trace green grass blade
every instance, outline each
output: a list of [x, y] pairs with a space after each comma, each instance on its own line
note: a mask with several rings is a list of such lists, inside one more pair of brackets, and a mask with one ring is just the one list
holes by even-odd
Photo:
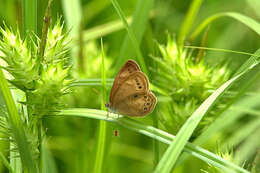
[[164, 155], [155, 171], [156, 172], [169, 172], [172, 168], [177, 160], [185, 144], [189, 139], [194, 130], [200, 121], [207, 112], [212, 106], [216, 100], [220, 98], [220, 97], [223, 93], [225, 91], [244, 74], [250, 70], [254, 67], [260, 62], [258, 61], [253, 61], [251, 60], [255, 60], [255, 54], [256, 56], [260, 54], [260, 48], [259, 51], [258, 49], [254, 55], [254, 56], [250, 57], [248, 61], [237, 71], [240, 72], [240, 73], [225, 83], [220, 87], [204, 101], [201, 105], [192, 115], [181, 128], [176, 137], [176, 140], [174, 140]]
[[[94, 27], [84, 31], [84, 42], [87, 42], [89, 40], [96, 39], [105, 36], [109, 34], [120, 30], [124, 28], [124, 26], [121, 20], [116, 20], [114, 21], [113, 21], [97, 26]], [[127, 23], [133, 22], [132, 21], [132, 17], [127, 17]]]
[[[64, 13], [67, 29], [70, 30], [69, 34], [72, 40], [74, 41], [75, 45], [72, 47], [71, 54], [72, 57], [78, 57], [78, 52], [80, 49], [79, 40], [81, 23], [82, 17], [82, 12], [80, 2], [80, 0], [71, 0], [69, 1], [65, 0], [61, 0]], [[79, 61], [78, 58], [73, 58], [74, 63], [78, 65]]]
[[71, 30], [70, 33], [73, 39], [74, 38], [78, 38], [78, 34], [80, 26], [82, 13], [81, 12], [81, 8], [80, 1], [78, 0], [69, 1], [65, 0], [62, 0], [62, 5], [66, 22], [66, 24], [69, 30]]
[[33, 172], [37, 173], [38, 171], [31, 153], [31, 148], [28, 142], [29, 141], [26, 136], [25, 131], [23, 127], [22, 121], [19, 115], [14, 101], [8, 86], [7, 80], [5, 78], [2, 70], [0, 67], [0, 89], [2, 93], [8, 113], [8, 121], [10, 122], [10, 126], [12, 130], [14, 136], [14, 140], [16, 141], [21, 159], [23, 165], [26, 171]]
[[[153, 6], [154, 0], [139, 0], [137, 5], [136, 10], [134, 14], [133, 21], [131, 24], [130, 28], [136, 36], [137, 46], [140, 47], [140, 43], [142, 39], [147, 25], [147, 21], [149, 20], [149, 14]], [[122, 46], [120, 51], [120, 55], [118, 60], [115, 62], [117, 62], [116, 67], [116, 72], [126, 60], [134, 57], [135, 55], [133, 51], [134, 47], [134, 45], [133, 47], [130, 38], [129, 40], [129, 35], [126, 35]]]
[[[240, 116], [237, 114], [232, 114], [232, 116], [231, 117], [229, 113], [226, 114], [224, 113], [213, 123], [207, 128], [207, 130], [202, 133], [195, 141], [195, 143], [200, 145], [201, 144], [205, 142], [208, 138], [227, 125], [231, 122], [238, 118]], [[240, 68], [236, 73], [237, 74], [241, 72], [251, 68], [259, 64], [259, 61], [257, 57], [260, 56], [260, 49], [258, 49], [254, 54], [254, 55], [249, 58]], [[245, 92], [246, 89], [253, 84], [256, 79], [258, 79], [260, 72], [255, 72], [251, 77], [251, 79], [246, 79], [246, 81], [245, 85], [246, 86], [240, 85], [240, 91], [235, 95], [239, 95], [238, 96]], [[250, 105], [253, 106], [257, 103], [256, 100], [258, 97], [254, 95], [250, 100]], [[242, 104], [244, 104], [248, 105], [249, 104], [249, 100], [247, 99], [246, 98], [245, 103], [242, 102]], [[236, 99], [237, 97], [233, 98]]]
[[[259, 67], [254, 71], [253, 70], [252, 75], [250, 75], [250, 78], [245, 78], [245, 83], [241, 83], [239, 89], [235, 94], [230, 102], [226, 107], [220, 114], [216, 120], [197, 138], [196, 139], [193, 143], [197, 145], [201, 145], [204, 143], [211, 137], [217, 133], [222, 131], [225, 127], [227, 127], [243, 115], [243, 112], [236, 110], [233, 109], [229, 110], [228, 109], [249, 87], [259, 78], [260, 74], [260, 67]], [[259, 62], [259, 61], [255, 59], [260, 55], [260, 49], [258, 49], [241, 67], [237, 72], [241, 72], [241, 69], [246, 71], [247, 69], [251, 69], [256, 66]], [[259, 100], [259, 96], [258, 96], [254, 95], [252, 95], [250, 99], [247, 98], [238, 102], [236, 107], [241, 107], [241, 105], [250, 105], [250, 107], [254, 107], [258, 103], [257, 100]], [[181, 159], [181, 162], [186, 159], [188, 155], [184, 154]]]
[[241, 73], [228, 81], [225, 83], [220, 87], [203, 102], [200, 106], [191, 116], [185, 123], [179, 131], [176, 136], [176, 138], [171, 144], [163, 156], [156, 169], [155, 168], [155, 173], [167, 173], [171, 171], [182, 151], [185, 145], [188, 141], [198, 124], [203, 117], [220, 97], [223, 93], [225, 91], [236, 81], [245, 73]]
[[247, 26], [247, 27], [255, 32], [260, 36], [260, 24], [256, 21], [251, 18], [241, 14], [233, 12], [228, 12], [226, 13], [218, 13], [209, 17], [202, 22], [192, 34], [190, 38], [190, 40], [194, 40], [202, 31], [205, 27], [215, 20], [221, 17], [230, 17], [237, 20], [238, 21], [242, 23]]
[[[223, 146], [236, 146], [241, 142], [246, 139], [246, 138], [252, 134], [257, 131], [257, 130], [260, 126], [260, 118], [252, 120], [243, 126], [242, 125], [240, 129], [233, 134], [232, 135], [229, 139], [224, 142], [226, 143], [223, 143]], [[259, 114], [260, 114], [259, 110], [258, 113]]]
[[126, 28], [128, 35], [133, 47], [135, 47], [134, 48], [135, 53], [136, 51], [137, 59], [144, 73], [148, 74], [148, 72], [143, 56], [141, 51], [139, 47], [138, 41], [132, 29], [133, 28], [130, 28], [128, 24], [125, 16], [121, 8], [116, 0], [111, 0], [112, 3], [115, 9], [123, 23], [125, 28]]
[[251, 69], [257, 65], [259, 64], [260, 49], [258, 49], [254, 54], [254, 55], [249, 58], [236, 72], [235, 75], [236, 75], [247, 69], [251, 68]]
[[23, 36], [26, 36], [26, 32], [33, 32], [37, 34], [37, 0], [22, 0], [22, 5], [23, 27]]
[[260, 130], [259, 127], [254, 133], [249, 136], [246, 141], [245, 141], [236, 149], [235, 162], [235, 163], [239, 164], [243, 164], [246, 159], [247, 161], [247, 158], [250, 158], [254, 156], [255, 155], [255, 151], [259, 151], [260, 142], [259, 138]]
[[107, 7], [110, 3], [110, 1], [108, 0], [96, 0], [94, 1], [89, 1], [83, 8], [83, 14], [85, 14], [83, 19], [84, 19], [84, 23], [88, 23]]
[[[108, 118], [107, 116], [107, 112], [105, 111], [92, 109], [76, 108], [70, 108], [72, 109], [62, 110], [54, 115], [55, 117], [59, 116], [78, 117], [76, 116], [81, 117], [97, 119], [116, 123], [124, 127], [137, 132], [138, 133], [142, 134], [167, 144], [170, 144], [173, 139], [174, 141], [175, 137], [174, 136], [166, 132], [159, 129], [155, 128], [152, 126], [144, 125], [134, 120], [124, 117], [125, 118], [120, 118], [124, 116], [111, 113], [110, 113]], [[219, 156], [204, 149], [198, 146], [196, 146], [188, 142], [185, 147], [184, 151], [195, 157], [213, 165], [214, 166], [223, 170], [227, 172], [231, 172], [233, 170], [239, 172], [247, 173], [249, 172], [240, 167], [230, 162], [225, 160]], [[118, 120], [118, 116], [120, 117]]]
[[252, 108], [259, 104], [257, 101], [258, 99], [259, 101], [260, 97], [258, 96], [253, 96], [255, 97], [247, 98], [246, 98], [240, 101], [229, 109], [223, 113], [206, 129], [194, 142], [194, 144], [198, 145], [202, 145], [205, 142], [212, 136], [218, 133], [219, 133], [225, 128], [229, 126], [234, 122], [243, 116], [245, 109], [241, 110], [236, 109], [239, 108], [243, 107], [243, 105], [246, 105], [248, 109], [248, 104]]
[[[254, 56], [254, 54], [240, 51], [231, 50], [227, 49], [215, 48], [204, 47], [194, 46], [183, 46], [186, 48], [199, 49], [208, 50], [222, 52], [232, 53], [246, 55]], [[257, 56], [256, 54], [255, 56]]]
[[11, 173], [15, 173], [11, 166], [10, 165], [8, 161], [5, 157], [1, 151], [0, 153], [0, 160], [2, 160], [1, 164], [2, 163], [3, 163], [9, 171]]
[[[107, 123], [104, 121], [100, 121], [99, 127], [98, 142], [97, 147], [96, 158], [94, 168], [94, 173], [102, 173], [103, 171], [104, 164], [105, 148], [106, 141], [107, 127]], [[105, 110], [106, 94], [106, 80], [105, 61], [105, 57], [103, 47], [103, 42], [101, 38], [101, 42], [102, 60], [102, 66], [101, 70], [102, 78], [102, 90], [101, 109], [104, 110]]]
[[43, 161], [42, 166], [43, 164], [43, 166], [42, 170], [43, 168], [43, 173], [58, 173], [57, 167], [56, 166], [55, 161], [51, 153], [48, 149], [46, 145], [46, 141], [47, 143], [46, 138], [43, 142], [42, 147], [42, 154], [41, 152]]
[[179, 47], [181, 51], [184, 43], [184, 41], [185, 39], [192, 26], [193, 23], [196, 17], [202, 2], [204, 1], [202, 0], [193, 0], [191, 6], [190, 4], [190, 9], [189, 7], [188, 12], [181, 27], [177, 42], [179, 46]]

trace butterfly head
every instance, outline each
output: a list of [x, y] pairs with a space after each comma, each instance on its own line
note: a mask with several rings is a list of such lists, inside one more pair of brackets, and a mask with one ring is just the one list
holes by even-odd
[[106, 103], [105, 106], [106, 108], [110, 108], [110, 103]]

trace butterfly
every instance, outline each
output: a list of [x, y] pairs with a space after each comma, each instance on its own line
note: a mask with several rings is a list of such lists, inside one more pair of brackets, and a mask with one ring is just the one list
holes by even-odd
[[110, 94], [109, 103], [105, 105], [113, 112], [120, 114], [129, 116], [142, 117], [152, 112], [157, 102], [155, 95], [149, 90], [149, 81], [147, 77], [141, 70], [139, 66], [136, 61], [132, 60], [128, 60], [122, 67], [115, 78]]

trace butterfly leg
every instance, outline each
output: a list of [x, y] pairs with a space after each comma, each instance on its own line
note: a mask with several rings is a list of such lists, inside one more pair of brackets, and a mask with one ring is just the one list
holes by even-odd
[[108, 110], [106, 115], [106, 119], [110, 118], [109, 117], [109, 110]]
[[106, 119], [110, 118], [109, 117], [110, 110], [109, 107], [109, 103], [106, 103], [105, 106], [107, 108], [107, 112]]

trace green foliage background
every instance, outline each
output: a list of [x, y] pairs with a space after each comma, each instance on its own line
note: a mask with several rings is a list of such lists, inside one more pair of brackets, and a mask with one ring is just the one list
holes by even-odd
[[[200, 1], [182, 0], [139, 0], [117, 1], [130, 25], [130, 31], [123, 25], [115, 5], [116, 0], [79, 0], [71, 1], [62, 0], [53, 2], [51, 17], [53, 26], [60, 18], [64, 23], [64, 27], [69, 33], [65, 32], [71, 41], [65, 49], [63, 43], [55, 51], [66, 50], [59, 66], [55, 66], [54, 52], [46, 52], [46, 64], [51, 64], [50, 68], [41, 74], [42, 83], [33, 83], [35, 75], [33, 69], [28, 69], [26, 65], [27, 61], [31, 61], [29, 55], [16, 61], [21, 62], [13, 68], [28, 70], [31, 76], [24, 76], [19, 72], [11, 75], [20, 77], [27, 81], [10, 81], [13, 85], [22, 90], [21, 86], [36, 87], [41, 86], [33, 92], [38, 99], [31, 98], [29, 104], [37, 110], [36, 114], [50, 115], [54, 105], [56, 109], [77, 108], [104, 109], [104, 101], [109, 100], [108, 96], [114, 77], [123, 63], [130, 58], [138, 61], [142, 69], [150, 79], [151, 89], [158, 98], [158, 103], [153, 113], [145, 118], [135, 120], [140, 123], [161, 129], [175, 136], [187, 120], [209, 95], [229, 79], [233, 77], [242, 65], [250, 56], [238, 52], [246, 52], [253, 54], [260, 47], [259, 28], [249, 24], [253, 19], [259, 26], [260, 16], [260, 0], [220, 0], [202, 1], [198, 13], [194, 12], [188, 24], [190, 28], [186, 27], [184, 23], [187, 13], [192, 11], [191, 5]], [[126, 128], [118, 123], [106, 122], [93, 118], [66, 116], [62, 115], [53, 117], [49, 116], [43, 117], [43, 127], [46, 132], [43, 150], [39, 151], [43, 155], [43, 172], [79, 172], [106, 172], [110, 173], [123, 172], [127, 173], [134, 172], [142, 173], [153, 172], [156, 168], [168, 146], [144, 135]], [[259, 171], [260, 160], [259, 156], [260, 150], [259, 83], [258, 66], [256, 66], [219, 99], [198, 125], [189, 141], [228, 160], [250, 171], [255, 172]], [[21, 35], [25, 35], [24, 28], [24, 19], [22, 15], [22, 1], [16, 0], [0, 0], [0, 24], [2, 28], [6, 27], [20, 30]], [[222, 171], [207, 163], [184, 152], [179, 158], [171, 172], [177, 173], [200, 172], [206, 172], [213, 173]], [[36, 6], [37, 10], [36, 23], [36, 35], [41, 36], [44, 13], [48, 2], [44, 0], [38, 0]], [[190, 39], [191, 34], [196, 30], [201, 22], [216, 14], [221, 14], [219, 18], [211, 23], [206, 34], [204, 29], [194, 40]], [[199, 50], [182, 47], [185, 45], [203, 46], [237, 51], [236, 53], [212, 50], [205, 50], [200, 58], [198, 55]], [[1, 140], [0, 145], [0, 150], [9, 161], [9, 141]], [[67, 85], [66, 77], [72, 80], [69, 93], [62, 97], [61, 102], [57, 99], [64, 94], [63, 88]], [[24, 98], [20, 98], [20, 91], [16, 90], [14, 94], [19, 107]], [[52, 84], [45, 87], [44, 82], [53, 81], [52, 77], [59, 80], [54, 89]], [[234, 14], [224, 14], [224, 12], [235, 12], [249, 17], [244, 20], [240, 15], [237, 19]], [[1, 159], [0, 164], [0, 173], [8, 172]], [[71, 70], [71, 74], [66, 70], [62, 71], [63, 64]], [[57, 74], [52, 73], [52, 68], [60, 68]], [[62, 89], [62, 93], [51, 92], [58, 88]], [[184, 45], [181, 40], [181, 36], [185, 37]], [[35, 136], [31, 136], [30, 141], [36, 140]], [[4, 104], [0, 94], [0, 105]], [[201, 45], [206, 35], [206, 43]], [[248, 86], [245, 91], [241, 91], [244, 86]], [[115, 131], [119, 132], [118, 137], [114, 135]], [[5, 133], [1, 133], [2, 137], [6, 137]], [[71, 58], [63, 61], [67, 56]], [[103, 48], [101, 42], [101, 36], [103, 41]], [[25, 66], [21, 63], [25, 60]], [[160, 162], [163, 165], [168, 163]]]

